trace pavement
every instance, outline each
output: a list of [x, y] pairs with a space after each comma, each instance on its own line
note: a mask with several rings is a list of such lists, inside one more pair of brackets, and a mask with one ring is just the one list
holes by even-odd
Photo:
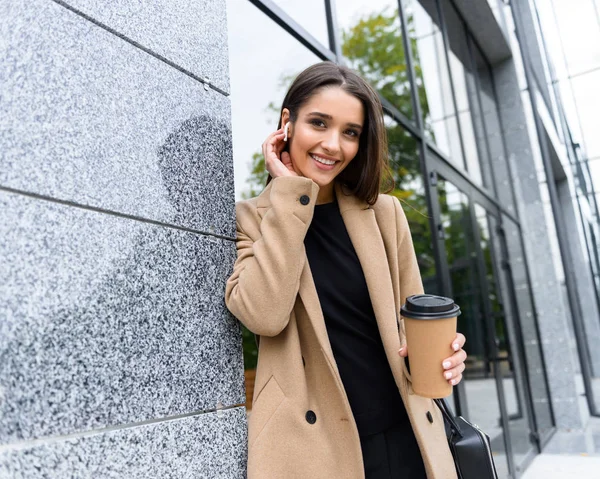
[[584, 430], [560, 430], [556, 432], [543, 449], [542, 453], [534, 458], [521, 477], [521, 479], [600, 479], [600, 418], [595, 417], [588, 420]]
[[535, 458], [520, 479], [567, 479], [571, 478], [582, 479], [600, 479], [600, 456], [573, 455], [553, 454], [547, 454], [543, 453], [535, 457]]

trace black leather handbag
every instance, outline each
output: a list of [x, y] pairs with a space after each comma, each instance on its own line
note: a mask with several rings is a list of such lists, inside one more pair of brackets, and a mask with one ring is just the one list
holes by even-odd
[[462, 416], [454, 417], [444, 399], [434, 399], [444, 418], [449, 445], [454, 461], [459, 479], [498, 479], [492, 454], [489, 437], [477, 426], [465, 420]]

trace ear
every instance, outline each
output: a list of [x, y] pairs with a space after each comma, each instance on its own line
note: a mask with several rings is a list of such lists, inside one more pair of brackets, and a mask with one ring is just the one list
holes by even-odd
[[282, 110], [281, 117], [281, 123], [282, 127], [290, 121], [290, 113], [289, 109], [285, 108]]

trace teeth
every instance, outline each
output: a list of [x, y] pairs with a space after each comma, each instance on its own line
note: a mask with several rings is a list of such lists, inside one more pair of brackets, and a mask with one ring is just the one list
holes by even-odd
[[328, 165], [334, 165], [335, 163], [335, 161], [329, 160], [319, 157], [315, 155], [311, 155], [312, 158], [316, 161], [323, 164]]

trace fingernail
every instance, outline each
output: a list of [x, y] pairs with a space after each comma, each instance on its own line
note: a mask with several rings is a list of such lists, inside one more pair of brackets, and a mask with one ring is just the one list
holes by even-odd
[[452, 386], [453, 384], [453, 387], [456, 383], [456, 379], [452, 379], [450, 382]]
[[450, 379], [452, 376], [452, 372], [448, 371], [449, 372], [445, 372], [444, 375], [446, 379]]
[[401, 347], [398, 351], [398, 353], [402, 353], [404, 351], [404, 347]]
[[443, 368], [446, 369], [450, 368], [451, 367], [451, 363], [450, 361], [447, 361], [443, 362]]
[[454, 351], [458, 351], [459, 350], [459, 346], [458, 343], [454, 343], [453, 345], [453, 349]]

